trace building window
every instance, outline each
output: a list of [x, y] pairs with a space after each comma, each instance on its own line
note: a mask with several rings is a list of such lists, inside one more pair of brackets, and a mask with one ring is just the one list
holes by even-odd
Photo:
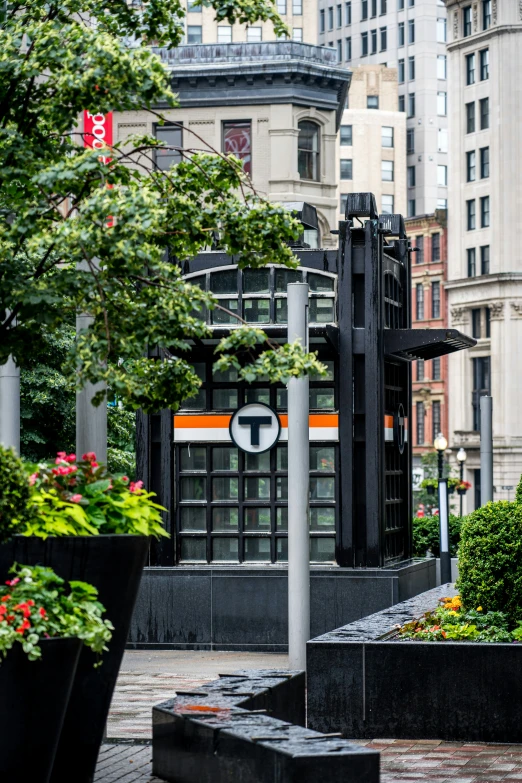
[[437, 55], [437, 78], [441, 80], [447, 80], [447, 60], [446, 55]]
[[364, 31], [361, 35], [361, 56], [364, 56], [368, 55], [368, 33]]
[[485, 396], [489, 396], [491, 392], [490, 365], [490, 356], [486, 357], [472, 358], [473, 378], [472, 405], [473, 413], [473, 429], [480, 432], [480, 397]]
[[405, 23], [401, 22], [398, 25], [398, 45], [399, 47], [404, 46], [405, 42], [405, 37], [404, 24]]
[[190, 13], [201, 13], [202, 11], [202, 7], [201, 5], [197, 5], [196, 7], [195, 3], [189, 1], [187, 5], [187, 11]]
[[375, 18], [377, 15], [377, 0], [371, 0], [371, 18]]
[[276, 5], [278, 14], [282, 15], [286, 15], [287, 11], [286, 2], [286, 0], [277, 0], [277, 1]]
[[399, 59], [398, 62], [398, 83], [400, 84], [404, 83], [405, 79], [405, 70], [404, 59]]
[[325, 31], [325, 10], [321, 8], [320, 13], [320, 33], [324, 33]]
[[489, 79], [489, 49], [485, 48], [479, 52], [480, 64], [480, 80], [483, 81]]
[[293, 15], [295, 15], [299, 16], [303, 14], [303, 9], [302, 0], [293, 0], [292, 5], [292, 9]]
[[408, 60], [409, 68], [409, 80], [415, 80], [415, 57], [413, 56], [409, 56]]
[[416, 183], [416, 169], [415, 165], [412, 165], [407, 167], [407, 181], [408, 187], [415, 187]]
[[489, 128], [489, 98], [485, 98], [480, 100], [480, 129], [483, 130]]
[[480, 202], [481, 226], [481, 228], [488, 227], [490, 226], [490, 200], [489, 196], [484, 196], [486, 197], [481, 197]]
[[466, 66], [466, 85], [469, 86], [475, 82], [475, 54], [473, 53], [466, 56], [465, 60]]
[[436, 204], [436, 209], [441, 210], [447, 210], [447, 199], [443, 198], [438, 198]]
[[432, 308], [431, 317], [434, 319], [441, 317], [440, 296], [440, 281], [433, 281], [431, 287], [431, 304]]
[[465, 105], [466, 109], [466, 133], [470, 133], [475, 132], [475, 102], [470, 102]]
[[466, 154], [466, 178], [467, 182], [475, 181], [476, 177], [476, 155], [475, 151], [467, 151]]
[[472, 337], [476, 339], [481, 339], [481, 312], [480, 308], [475, 308], [471, 310], [472, 324]]
[[166, 144], [168, 148], [157, 147], [154, 152], [155, 154], [155, 162], [156, 168], [163, 171], [169, 170], [172, 165], [181, 161], [181, 149], [183, 145], [183, 139], [182, 128], [179, 124], [155, 125], [155, 137]]
[[318, 181], [320, 176], [319, 139], [319, 127], [316, 123], [309, 121], [303, 121], [298, 124], [299, 135], [298, 138], [298, 169], [301, 179], [305, 179]]
[[381, 200], [381, 214], [394, 214], [394, 199], [393, 195], [389, 195], [383, 194]]
[[340, 180], [352, 180], [353, 178], [352, 163], [352, 159], [341, 158], [340, 163]]
[[187, 44], [192, 45], [202, 44], [202, 25], [187, 25]]
[[417, 373], [416, 377], [417, 381], [424, 381], [425, 375], [425, 364], [424, 360], [417, 360], [416, 363], [416, 367]]
[[440, 401], [433, 401], [432, 406], [432, 442], [434, 442], [439, 432], [441, 432], [441, 405]]
[[467, 252], [467, 267], [468, 277], [472, 277], [476, 276], [476, 248], [468, 248], [466, 252]]
[[380, 51], [386, 51], [387, 49], [387, 29], [386, 27], [382, 27], [381, 29], [380, 27]]
[[387, 12], [387, 0], [381, 0], [380, 7], [380, 15], [385, 15]]
[[398, 10], [403, 10], [404, 8], [404, 0], [398, 0]]
[[482, 22], [483, 30], [488, 29], [491, 25], [491, 19], [492, 21], [491, 12], [491, 0], [482, 0]]
[[424, 288], [422, 283], [418, 283], [420, 284], [416, 284], [416, 320], [424, 320]]
[[352, 140], [352, 125], [340, 125], [340, 142], [341, 146], [352, 146], [353, 141]]
[[351, 2], [346, 2], [345, 5], [345, 24], [347, 25], [351, 25], [352, 19], [352, 9]]
[[251, 121], [227, 121], [223, 123], [223, 150], [225, 154], [232, 154], [243, 161], [245, 172], [251, 176], [252, 172]]
[[379, 97], [377, 96], [367, 96], [367, 109], [378, 109], [379, 107]]
[[382, 147], [390, 148], [394, 148], [394, 131], [393, 127], [385, 126], [381, 126], [381, 143]]
[[394, 181], [394, 165], [393, 161], [383, 160], [381, 162], [381, 169], [382, 181]]
[[347, 202], [348, 194], [341, 194], [340, 199], [340, 211], [343, 216], [345, 215], [346, 211]]
[[417, 251], [415, 255], [416, 261], [417, 265], [418, 264], [424, 263], [424, 235], [418, 235], [415, 239], [415, 246]]
[[447, 40], [447, 22], [446, 18], [437, 18], [437, 42], [441, 43], [445, 43]]
[[432, 360], [432, 380], [441, 380], [441, 357], [437, 357]]
[[447, 165], [437, 165], [437, 184], [442, 187], [446, 187], [448, 183], [447, 180]]
[[408, 96], [408, 117], [411, 117], [410, 118], [415, 116], [415, 93], [409, 93]]
[[490, 273], [490, 246], [489, 245], [485, 246], [481, 246], [480, 249], [481, 270], [481, 274], [485, 275]]
[[377, 51], [377, 31], [376, 29], [371, 31], [371, 54], [375, 54]]
[[328, 28], [329, 30], [333, 30], [334, 24], [334, 11], [333, 6], [328, 8]]
[[476, 227], [476, 203], [474, 199], [466, 200], [467, 220], [467, 230], [474, 230]]
[[337, 28], [341, 28], [343, 23], [342, 16], [342, 5], [338, 3], [337, 8]]
[[432, 246], [432, 255], [431, 259], [433, 263], [434, 262], [440, 261], [441, 256], [440, 255], [440, 234], [441, 233], [437, 232], [432, 234], [431, 240]]
[[351, 37], [347, 37], [345, 40], [345, 44], [346, 62], [350, 62], [352, 58], [352, 41]]
[[262, 42], [262, 26], [256, 26], [254, 27], [247, 27], [247, 42]]
[[438, 151], [444, 153], [448, 153], [448, 133], [447, 129], [439, 128], [438, 131]]
[[420, 446], [424, 444], [424, 406], [423, 402], [416, 402], [416, 443]]
[[447, 92], [438, 91], [437, 94], [437, 114], [440, 116], [447, 116]]
[[[292, 32], [292, 40], [298, 42], [302, 42], [303, 40], [303, 28], [295, 27], [293, 27]], [[342, 49], [341, 47], [340, 58], [342, 61]]]
[[413, 154], [415, 151], [414, 135], [415, 131], [414, 128], [408, 128], [406, 136], [407, 140], [407, 154]]
[[362, 0], [361, 7], [361, 20], [364, 20], [363, 21], [368, 19], [368, 0]]
[[342, 58], [343, 52], [343, 44], [342, 40], [338, 40], [337, 43], [337, 58], [338, 62], [342, 62], [343, 56]]
[[405, 112], [405, 96], [403, 95], [399, 95], [398, 98], [398, 111], [401, 112]]
[[489, 177], [489, 147], [480, 148], [480, 174], [481, 178], [485, 178]]
[[225, 44], [232, 42], [232, 27], [229, 25], [218, 25], [218, 43]]
[[485, 310], [485, 337], [490, 339], [491, 335], [491, 312], [490, 308], [486, 307]]
[[409, 20], [408, 21], [408, 40], [409, 44], [413, 44], [415, 41], [415, 20], [411, 19]]
[[466, 37], [470, 36], [472, 33], [472, 6], [467, 6], [463, 8], [463, 36]]

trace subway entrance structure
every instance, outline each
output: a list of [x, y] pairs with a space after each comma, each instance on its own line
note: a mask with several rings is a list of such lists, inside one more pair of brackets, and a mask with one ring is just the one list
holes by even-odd
[[[411, 250], [401, 215], [378, 215], [372, 193], [348, 195], [345, 220], [339, 223], [339, 250], [312, 249], [302, 242], [293, 249], [300, 263], [297, 271], [279, 267], [238, 270], [234, 258], [213, 250], [183, 263], [183, 272], [190, 281], [212, 291], [227, 310], [263, 327], [275, 342], [286, 343], [286, 287], [289, 282], [306, 281], [309, 285], [310, 347], [328, 367], [328, 378], [310, 378], [310, 494], [311, 630], [313, 637], [380, 610], [435, 586], [435, 561], [411, 559], [411, 361], [429, 359], [469, 347], [476, 341], [454, 330], [411, 329]], [[218, 376], [212, 374], [215, 346], [237, 323], [233, 316], [217, 309], [205, 314], [213, 336], [192, 343], [190, 359], [203, 382], [198, 396], [186, 401], [176, 414], [138, 415], [138, 475], [168, 510], [165, 521], [172, 538], [152, 545], [136, 609], [129, 643], [141, 647], [285, 651], [287, 643], [287, 388], [266, 383], [241, 384], [232, 371]], [[282, 429], [274, 447], [257, 455], [238, 450], [229, 433], [230, 418], [237, 409], [252, 402], [266, 404], [277, 413]], [[317, 229], [315, 210], [307, 204], [292, 204], [303, 224], [303, 233]]]

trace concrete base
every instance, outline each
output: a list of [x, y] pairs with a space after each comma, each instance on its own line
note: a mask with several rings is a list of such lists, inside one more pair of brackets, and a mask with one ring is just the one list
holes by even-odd
[[[451, 581], [453, 584], [457, 581], [459, 573], [458, 570], [458, 558], [451, 558]], [[440, 564], [440, 558], [436, 558], [436, 585], [437, 587], [441, 585]]]
[[[145, 568], [132, 623], [128, 647], [136, 649], [182, 649], [286, 652], [288, 643], [287, 618], [287, 568], [279, 566], [247, 567], [242, 566]], [[382, 569], [352, 569], [327, 566], [311, 566], [311, 632], [312, 638], [408, 599], [435, 586], [436, 570], [435, 559], [413, 560]]]

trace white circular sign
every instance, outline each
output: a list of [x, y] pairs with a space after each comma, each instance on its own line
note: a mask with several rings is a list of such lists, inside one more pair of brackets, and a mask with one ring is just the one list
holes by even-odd
[[279, 418], [273, 409], [262, 403], [252, 403], [244, 406], [235, 412], [230, 421], [229, 430], [232, 441], [237, 447], [246, 452], [253, 453], [260, 453], [265, 452], [272, 448], [279, 439], [281, 427]]

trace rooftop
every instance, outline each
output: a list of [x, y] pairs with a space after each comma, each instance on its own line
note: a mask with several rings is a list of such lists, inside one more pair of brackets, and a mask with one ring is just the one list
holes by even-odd
[[173, 49], [163, 48], [152, 49], [167, 65], [198, 65], [207, 64], [269, 61], [298, 60], [329, 66], [338, 66], [337, 54], [334, 48], [314, 45], [292, 41], [275, 41], [271, 42], [248, 42], [221, 44], [220, 43], [210, 44], [184, 45]]

